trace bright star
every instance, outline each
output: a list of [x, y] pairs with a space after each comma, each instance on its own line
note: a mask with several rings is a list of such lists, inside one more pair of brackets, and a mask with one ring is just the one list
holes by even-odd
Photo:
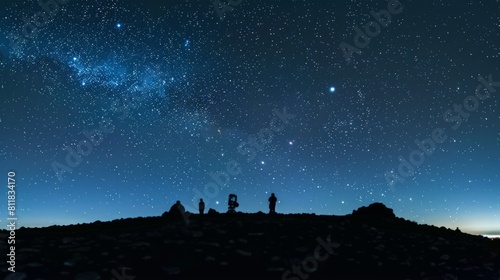
[[121, 23], [117, 23], [116, 26], [117, 28], [121, 28], [122, 26], [122, 24]]
[[329, 88], [329, 90], [331, 93], [335, 92], [336, 88], [335, 90], [335, 86], [334, 88], [333, 86]]

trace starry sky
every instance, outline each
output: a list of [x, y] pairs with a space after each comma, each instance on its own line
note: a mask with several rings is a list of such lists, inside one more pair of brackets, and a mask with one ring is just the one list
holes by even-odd
[[[413, 221], [482, 234], [500, 233], [500, 94], [498, 1], [406, 1], [230, 0], [210, 1], [54, 0], [34, 1], [18, 0], [0, 3], [0, 174], [6, 182], [8, 171], [16, 171], [16, 202], [18, 225], [32, 227], [81, 223], [144, 216], [159, 216], [179, 199], [189, 212], [197, 211], [199, 198], [205, 199], [206, 207], [225, 213], [229, 193], [238, 194], [239, 212], [268, 212], [268, 198], [272, 192], [278, 197], [277, 212], [344, 215], [374, 202], [383, 202], [399, 216]], [[0, 222], [7, 222], [7, 194], [5, 190]]]

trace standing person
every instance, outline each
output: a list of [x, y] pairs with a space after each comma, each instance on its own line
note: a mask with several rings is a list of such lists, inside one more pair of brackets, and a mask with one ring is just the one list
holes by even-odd
[[274, 193], [272, 193], [270, 198], [268, 199], [269, 203], [270, 214], [275, 214], [276, 212], [275, 210], [277, 199]]
[[203, 200], [203, 199], [200, 198], [199, 207], [199, 211], [200, 215], [203, 215], [204, 213], [205, 208], [205, 204]]

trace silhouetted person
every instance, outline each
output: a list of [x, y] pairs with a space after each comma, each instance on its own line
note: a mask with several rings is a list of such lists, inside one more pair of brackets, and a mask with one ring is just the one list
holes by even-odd
[[277, 199], [274, 193], [272, 193], [270, 198], [268, 199], [269, 203], [270, 214], [276, 213], [275, 210]]
[[170, 211], [169, 209], [169, 214], [170, 214], [174, 217], [183, 217], [184, 213], [185, 213], [185, 209], [184, 207], [178, 199], [175, 204], [171, 206]]
[[204, 214], [205, 206], [205, 202], [204, 204], [203, 199], [200, 199], [199, 206], [199, 211], [200, 215], [203, 215]]

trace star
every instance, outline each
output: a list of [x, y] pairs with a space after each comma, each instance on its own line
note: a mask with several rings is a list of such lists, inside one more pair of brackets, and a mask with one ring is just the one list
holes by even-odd
[[117, 23], [116, 26], [119, 30], [122, 26], [122, 24], [121, 23]]
[[329, 89], [330, 92], [333, 93], [334, 93], [336, 89], [335, 88], [334, 86], [331, 86]]

